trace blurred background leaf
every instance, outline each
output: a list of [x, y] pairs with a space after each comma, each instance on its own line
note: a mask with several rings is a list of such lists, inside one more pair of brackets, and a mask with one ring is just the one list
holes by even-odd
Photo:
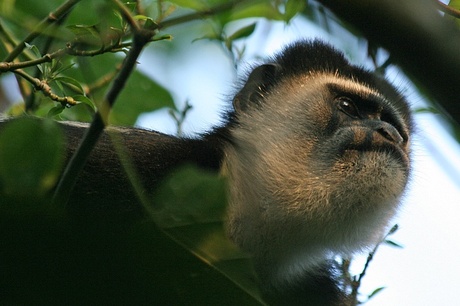
[[55, 122], [48, 120], [37, 120], [33, 118], [21, 118], [21, 119], [10, 122], [0, 130], [0, 194], [7, 196], [15, 197], [19, 200], [26, 198], [30, 199], [43, 197], [53, 188], [59, 176], [64, 159], [64, 146], [62, 132]]

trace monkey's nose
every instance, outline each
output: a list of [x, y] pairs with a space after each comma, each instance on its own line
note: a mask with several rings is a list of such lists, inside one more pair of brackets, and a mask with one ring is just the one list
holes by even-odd
[[392, 125], [388, 123], [383, 121], [379, 121], [379, 122], [375, 124], [374, 129], [377, 132], [387, 139], [393, 142], [398, 145], [403, 143], [404, 139], [403, 138], [397, 129]]

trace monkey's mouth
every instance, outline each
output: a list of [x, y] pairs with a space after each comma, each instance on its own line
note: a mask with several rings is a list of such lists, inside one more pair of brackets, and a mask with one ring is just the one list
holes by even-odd
[[396, 161], [403, 167], [408, 168], [409, 166], [409, 155], [407, 150], [408, 146], [408, 138], [400, 135], [405, 135], [392, 126], [384, 122], [372, 123], [376, 126], [369, 127], [365, 126], [353, 126], [349, 128], [345, 128], [338, 131], [337, 138], [342, 139], [341, 146], [344, 154], [353, 151], [359, 153], [359, 155], [363, 156], [367, 154], [373, 154], [378, 158], [390, 158]]
[[409, 157], [407, 152], [402, 148], [398, 145], [394, 144], [390, 142], [386, 142], [384, 143], [368, 145], [360, 144], [362, 145], [353, 144], [344, 149], [347, 151], [353, 151], [364, 154], [369, 153], [374, 153], [381, 154], [386, 156], [390, 156], [397, 161], [402, 165], [407, 168], [409, 165]]

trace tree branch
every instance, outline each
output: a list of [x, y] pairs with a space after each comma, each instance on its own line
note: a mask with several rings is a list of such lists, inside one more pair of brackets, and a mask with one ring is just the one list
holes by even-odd
[[141, 30], [140, 26], [136, 20], [133, 17], [131, 13], [126, 6], [118, 0], [111, 0], [116, 7], [118, 9], [122, 16], [125, 20], [130, 26], [133, 31], [139, 31]]
[[338, 16], [356, 27], [371, 41], [376, 42], [388, 50], [397, 64], [402, 67], [415, 83], [428, 92], [442, 107], [447, 113], [447, 117], [452, 119], [460, 124], [460, 107], [457, 89], [460, 83], [460, 30], [439, 14], [436, 3], [431, 0], [391, 0], [369, 1], [351, 0], [347, 1], [327, 0], [318, 0], [329, 8]]
[[76, 4], [81, 0], [68, 0], [53, 12], [52, 12], [38, 24], [34, 30], [15, 47], [13, 51], [9, 53], [7, 57], [2, 62], [11, 62], [22, 52], [26, 45], [26, 43], [30, 43], [34, 39], [41, 34], [43, 30], [51, 24], [59, 20], [63, 16]]
[[[0, 72], [13, 71], [15, 70], [24, 68], [38, 65], [47, 62], [51, 62], [52, 58], [53, 59], [52, 55], [48, 54], [46, 54], [40, 58], [28, 61], [18, 62], [0, 62]], [[66, 53], [64, 52], [58, 52], [61, 53]]]
[[438, 4], [440, 10], [447, 14], [452, 16], [456, 18], [460, 18], [460, 11], [449, 6], [439, 1], [435, 2]]
[[46, 80], [41, 80], [33, 77], [23, 71], [18, 69], [13, 72], [26, 80], [33, 85], [36, 90], [40, 90], [43, 94], [51, 99], [60, 103], [64, 105], [70, 104], [71, 105], [76, 105], [77, 102], [71, 97], [66, 96], [62, 97], [59, 96], [54, 93], [53, 93], [51, 88], [48, 84]]
[[149, 42], [155, 31], [153, 31], [137, 27], [133, 29], [133, 40], [132, 47], [124, 61], [121, 69], [111, 86], [106, 95], [82, 141], [67, 165], [57, 185], [53, 198], [53, 205], [62, 205], [67, 203], [70, 193], [74, 186], [78, 175], [85, 164], [88, 157], [103, 131], [107, 123], [109, 113], [117, 98], [126, 83], [129, 76], [135, 67], [137, 59], [145, 45]]

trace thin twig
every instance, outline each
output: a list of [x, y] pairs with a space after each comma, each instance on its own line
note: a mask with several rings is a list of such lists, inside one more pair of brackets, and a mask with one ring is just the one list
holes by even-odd
[[25, 81], [25, 79], [16, 74], [15, 76], [21, 96], [23, 97], [27, 97], [30, 96], [33, 91], [29, 85], [29, 83]]
[[243, 2], [246, 0], [232, 0], [234, 1], [229, 1], [213, 7], [209, 9], [174, 18], [168, 19], [158, 23], [158, 29], [162, 29], [176, 25], [195, 20], [202, 19], [211, 15], [213, 15], [229, 10], [238, 4]]
[[112, 81], [118, 72], [121, 68], [121, 65], [117, 65], [117, 67], [115, 70], [108, 73], [104, 75], [95, 81], [85, 87], [84, 88], [85, 94], [88, 96], [92, 95], [94, 92], [108, 84]]
[[99, 55], [106, 53], [115, 53], [124, 51], [131, 46], [130, 42], [126, 43], [119, 43], [95, 50], [78, 50], [73, 48], [72, 44], [68, 43], [68, 47], [60, 49], [52, 53], [46, 54], [39, 58], [27, 61], [19, 62], [0, 62], [0, 72], [12, 71], [23, 68], [35, 66], [40, 64], [53, 61], [52, 59], [60, 58], [65, 55], [82, 56], [91, 57]]
[[436, 1], [441, 11], [456, 18], [460, 18], [460, 10], [458, 10], [439, 1]]
[[[55, 58], [58, 56], [53, 56], [50, 54], [46, 54], [40, 58], [28, 61], [18, 62], [0, 62], [0, 72], [13, 71], [15, 70], [33, 66], [48, 62], [51, 62], [53, 58]], [[66, 53], [61, 50], [59, 51], [62, 51], [58, 53]]]
[[47, 84], [46, 80], [41, 80], [37, 78], [35, 78], [24, 72], [23, 70], [18, 69], [13, 72], [26, 80], [33, 85], [35, 89], [41, 91], [44, 95], [48, 97], [52, 100], [56, 101], [64, 105], [75, 105], [78, 103], [71, 97], [67, 96], [61, 97], [52, 92], [52, 90], [48, 83]]
[[[58, 27], [62, 26], [69, 15], [70, 11], [69, 9], [61, 18], [59, 18], [55, 24], [55, 28], [52, 31], [51, 35], [46, 36], [45, 41], [40, 52], [40, 54], [48, 54], [49, 51], [55, 38], [54, 33], [55, 35], [57, 31], [57, 27]], [[28, 96], [25, 96], [24, 103], [26, 113], [27, 112], [34, 111], [32, 110], [38, 106], [35, 102], [35, 96], [33, 93]], [[41, 69], [37, 66], [35, 69], [34, 77], [39, 79], [42, 73]]]
[[136, 14], [141, 15], [142, 15], [146, 16], [147, 14], [144, 7], [143, 8], [142, 1], [140, 0], [134, 0], [135, 4], [136, 2], [135, 9]]
[[387, 238], [391, 235], [398, 229], [398, 225], [396, 223], [390, 230], [383, 238], [378, 244], [376, 244], [372, 251], [369, 254], [361, 274], [359, 274], [358, 278], [352, 282], [352, 288], [351, 297], [352, 297], [357, 301], [358, 290], [361, 285], [362, 280], [366, 274], [367, 270], [377, 251], [381, 244], [386, 241]]
[[76, 4], [81, 0], [68, 0], [53, 12], [52, 12], [38, 24], [34, 30], [15, 47], [13, 51], [9, 53], [7, 57], [2, 62], [12, 62], [23, 50], [26, 46], [27, 43], [29, 43], [43, 32], [43, 30], [51, 24], [57, 21], [69, 11]]
[[[12, 52], [13, 49], [18, 43], [13, 34], [6, 26], [0, 21], [0, 35], [5, 39], [1, 41], [3, 44], [8, 53]], [[25, 50], [25, 52], [21, 55], [25, 58], [31, 60], [34, 58], [30, 51], [29, 50]]]
[[130, 26], [133, 31], [140, 31], [141, 29], [138, 23], [134, 18], [131, 13], [128, 9], [127, 6], [118, 0], [111, 0], [115, 5], [126, 21]]
[[15, 46], [16, 44], [16, 42], [11, 32], [7, 30], [1, 21], [0, 19], [0, 33], [5, 39], [4, 44], [5, 42], [7, 43], [11, 45], [11, 46]]

